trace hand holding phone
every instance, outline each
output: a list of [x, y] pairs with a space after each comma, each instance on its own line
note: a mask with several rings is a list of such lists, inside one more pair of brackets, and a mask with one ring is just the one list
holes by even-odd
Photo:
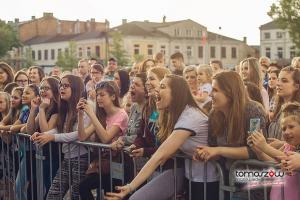
[[260, 131], [260, 118], [251, 118], [250, 121], [249, 134], [250, 134], [256, 131]]

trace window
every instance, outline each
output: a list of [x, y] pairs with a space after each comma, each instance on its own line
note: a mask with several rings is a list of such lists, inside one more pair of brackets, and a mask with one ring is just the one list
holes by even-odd
[[189, 29], [187, 29], [186, 32], [186, 36], [189, 37], [191, 36], [191, 32], [193, 32]]
[[44, 50], [44, 60], [48, 60], [48, 50]]
[[291, 46], [293, 47], [290, 47], [290, 59], [294, 58], [296, 55], [295, 50], [295, 46]]
[[210, 56], [211, 58], [215, 58], [216, 57], [215, 52], [215, 48], [216, 47], [212, 46], [210, 48]]
[[187, 56], [190, 57], [192, 56], [192, 47], [191, 46], [187, 46]]
[[226, 47], [221, 47], [221, 58], [226, 58]]
[[268, 46], [265, 50], [266, 53], [265, 54], [266, 57], [271, 58], [271, 50]]
[[140, 49], [140, 45], [139, 44], [135, 44], [134, 47], [134, 55], [139, 55], [140, 54], [139, 47]]
[[151, 56], [153, 55], [153, 45], [149, 45], [147, 46], [148, 48], [148, 55]]
[[281, 32], [277, 32], [276, 35], [277, 39], [281, 39], [283, 37], [283, 33]]
[[174, 34], [175, 36], [179, 36], [180, 34], [180, 33], [178, 28], [174, 29]]
[[167, 46], [163, 45], [162, 44], [160, 52], [165, 55], [166, 53], [166, 47]]
[[55, 60], [55, 50], [53, 49], [51, 49], [51, 60]]
[[203, 58], [203, 46], [199, 46], [198, 49], [198, 58]]
[[277, 54], [278, 58], [283, 58], [283, 48], [282, 47], [278, 47], [277, 50]]
[[202, 31], [200, 29], [198, 32], [198, 37], [200, 37], [201, 39], [202, 35]]
[[62, 53], [60, 47], [58, 50], [58, 57], [62, 56]]
[[40, 49], [39, 51], [38, 49], [38, 60], [41, 60], [42, 56], [41, 54], [42, 54]]
[[264, 38], [266, 39], [270, 39], [270, 32], [266, 32], [265, 34], [264, 32]]
[[81, 46], [78, 50], [78, 57], [81, 58], [82, 58], [83, 54], [83, 53]]
[[231, 56], [233, 59], [237, 58], [237, 51], [236, 47], [232, 47], [231, 50]]
[[35, 60], [36, 59], [35, 56], [35, 52], [36, 51], [32, 50], [32, 59]]
[[67, 48], [65, 48], [65, 55], [69, 55], [69, 49]]
[[96, 57], [100, 58], [100, 46], [97, 46], [95, 47]]
[[180, 47], [179, 46], [175, 46], [175, 52], [180, 52]]
[[87, 57], [90, 57], [91, 55], [91, 47], [87, 47], [87, 49], [86, 53]]

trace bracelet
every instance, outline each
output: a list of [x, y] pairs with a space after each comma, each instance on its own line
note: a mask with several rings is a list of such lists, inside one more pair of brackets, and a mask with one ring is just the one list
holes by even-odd
[[133, 192], [133, 190], [130, 184], [129, 183], [126, 185], [129, 189], [129, 194], [132, 194]]

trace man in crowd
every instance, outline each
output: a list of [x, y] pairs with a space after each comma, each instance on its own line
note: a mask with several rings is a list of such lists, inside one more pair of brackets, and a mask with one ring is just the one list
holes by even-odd
[[[81, 59], [80, 61], [79, 59], [78, 65], [78, 69], [79, 75], [84, 82], [85, 87], [87, 83], [91, 80], [90, 71], [90, 66], [87, 59]], [[87, 97], [86, 89], [85, 88], [83, 95], [83, 97]]]
[[103, 79], [108, 80], [113, 80], [114, 78], [114, 74], [117, 70], [118, 69], [117, 60], [115, 58], [111, 58], [108, 60], [108, 64], [105, 70], [105, 78]]
[[223, 66], [221, 61], [219, 60], [211, 60], [210, 62], [210, 66], [212, 70], [213, 74], [214, 75], [218, 73], [223, 71]]
[[184, 66], [185, 67], [183, 54], [179, 52], [174, 53], [170, 58], [171, 58], [172, 69], [171, 69], [173, 74], [181, 76], [183, 75]]

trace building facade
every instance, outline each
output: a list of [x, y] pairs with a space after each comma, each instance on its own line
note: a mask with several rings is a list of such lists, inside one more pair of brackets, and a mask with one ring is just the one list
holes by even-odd
[[246, 40], [242, 41], [231, 38], [214, 33], [208, 31], [206, 27], [191, 20], [190, 19], [186, 20], [171, 22], [166, 22], [165, 17], [161, 23], [145, 21], [141, 22], [138, 21], [128, 22], [124, 19], [122, 25], [114, 28], [110, 31], [119, 31], [123, 34], [124, 46], [127, 51], [130, 58], [134, 60], [134, 55], [141, 55], [146, 58], [152, 58], [155, 53], [160, 52], [164, 53], [166, 58], [169, 58], [173, 53], [178, 52], [183, 53], [186, 65], [190, 65], [208, 63], [212, 59], [216, 59], [221, 60], [224, 64], [224, 66], [231, 68], [233, 67], [246, 57], [254, 55], [254, 50], [246, 44]]
[[275, 21], [274, 21], [267, 23], [260, 26], [260, 51], [262, 56], [266, 56], [270, 58], [272, 60], [277, 60], [284, 59], [288, 60], [292, 59], [295, 55], [296, 53], [295, 44], [293, 43], [288, 31], [288, 30], [281, 29]]

